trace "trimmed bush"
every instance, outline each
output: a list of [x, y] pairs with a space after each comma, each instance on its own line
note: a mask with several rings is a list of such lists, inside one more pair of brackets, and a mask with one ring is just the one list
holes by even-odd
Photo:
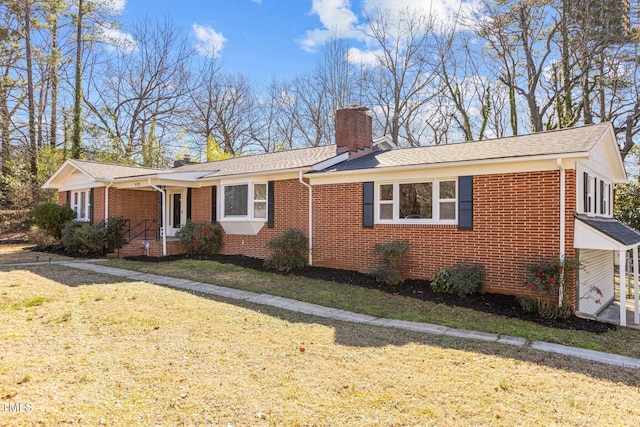
[[451, 267], [445, 267], [433, 273], [430, 283], [432, 290], [439, 292], [448, 293], [452, 293], [450, 286], [448, 281], [450, 276]]
[[301, 231], [294, 229], [287, 229], [278, 237], [273, 239], [266, 244], [267, 248], [272, 251], [272, 255], [264, 261], [265, 266], [276, 269], [280, 271], [289, 271], [301, 268], [307, 265], [306, 252], [308, 248], [308, 239]]
[[59, 241], [62, 236], [62, 231], [65, 225], [76, 218], [76, 214], [73, 210], [66, 206], [53, 203], [45, 203], [36, 207], [33, 212], [33, 218], [35, 223], [41, 231]]
[[201, 223], [188, 220], [175, 235], [179, 238], [179, 243], [183, 248], [188, 256], [213, 255], [222, 247], [222, 231], [219, 223]]
[[405, 281], [401, 274], [398, 267], [399, 262], [406, 254], [410, 248], [408, 241], [404, 240], [400, 240], [375, 245], [373, 252], [377, 259], [376, 265], [372, 268], [370, 272], [377, 282], [390, 286], [395, 286]]
[[452, 290], [452, 292], [462, 297], [465, 297], [472, 294], [483, 292], [483, 287], [486, 274], [484, 266], [478, 263], [471, 263], [467, 261], [460, 262], [451, 268], [449, 277], [447, 281]]
[[461, 297], [465, 297], [475, 293], [483, 292], [483, 286], [486, 273], [482, 264], [463, 261], [451, 267], [445, 267], [433, 274], [430, 285], [434, 291], [455, 294]]
[[72, 221], [67, 223], [62, 231], [62, 244], [68, 254], [85, 256], [90, 255], [103, 255], [114, 250], [114, 249], [123, 245], [124, 239], [119, 230], [125, 222], [123, 218], [119, 217], [110, 217], [108, 224], [103, 221], [97, 224], [93, 225], [83, 222]]

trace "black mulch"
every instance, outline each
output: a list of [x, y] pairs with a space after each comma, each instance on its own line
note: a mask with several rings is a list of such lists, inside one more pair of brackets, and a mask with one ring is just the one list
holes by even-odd
[[[583, 330], [598, 333], [603, 333], [616, 328], [616, 325], [608, 324], [572, 316], [566, 319], [543, 319], [532, 313], [524, 312], [515, 296], [488, 293], [472, 295], [464, 298], [449, 294], [433, 292], [427, 280], [407, 280], [401, 285], [394, 287], [382, 285], [369, 275], [353, 271], [309, 266], [289, 273], [279, 272], [265, 267], [262, 259], [238, 255], [215, 255], [206, 257], [198, 257], [198, 259], [207, 259], [219, 262], [232, 264], [260, 271], [265, 271], [285, 275], [292, 275], [359, 286], [371, 289], [376, 289], [393, 294], [406, 296], [436, 303], [469, 308], [485, 312], [534, 322], [554, 328], [573, 330]], [[184, 259], [184, 256], [153, 257], [140, 256], [125, 258], [132, 260], [146, 262], [163, 262]]]

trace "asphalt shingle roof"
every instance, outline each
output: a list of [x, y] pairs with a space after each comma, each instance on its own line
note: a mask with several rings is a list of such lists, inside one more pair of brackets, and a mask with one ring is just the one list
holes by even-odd
[[141, 167], [120, 165], [89, 161], [72, 159], [68, 161], [79, 169], [97, 179], [118, 178], [133, 177], [137, 176], [152, 175], [162, 171], [162, 169], [147, 168]]
[[207, 163], [185, 165], [177, 168], [169, 169], [169, 172], [191, 172], [212, 171], [207, 177], [225, 176], [252, 173], [259, 173], [300, 168], [311, 166], [336, 156], [336, 145], [318, 147], [298, 149], [280, 152], [256, 155], [250, 155]]
[[598, 142], [610, 124], [605, 123], [567, 129], [537, 133], [533, 134], [472, 142], [390, 150], [373, 153], [338, 165], [322, 172], [359, 170], [366, 169], [376, 169], [388, 167], [450, 163], [467, 161], [530, 157], [535, 156], [587, 152]]
[[620, 243], [626, 246], [640, 243], [640, 232], [612, 218], [594, 218], [576, 214], [576, 218]]

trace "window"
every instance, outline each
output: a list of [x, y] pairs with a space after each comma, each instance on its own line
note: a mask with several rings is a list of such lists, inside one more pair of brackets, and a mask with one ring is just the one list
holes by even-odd
[[455, 222], [457, 218], [457, 185], [456, 180], [444, 180], [440, 181], [382, 183], [377, 186], [377, 220], [383, 223], [388, 222]]
[[612, 211], [611, 200], [612, 200], [611, 193], [611, 184], [592, 175], [585, 171], [583, 174], [582, 186], [583, 196], [583, 207], [582, 212], [586, 214], [597, 215], [610, 216]]
[[90, 221], [90, 190], [85, 190], [83, 191], [71, 191], [71, 198], [70, 207], [76, 214], [76, 219], [79, 221]]
[[267, 183], [244, 183], [235, 185], [227, 185], [223, 186], [223, 215], [224, 219], [235, 219], [250, 220], [254, 219], [261, 220], [266, 220], [267, 216]]
[[266, 219], [267, 215], [267, 184], [254, 184], [254, 194], [253, 198], [254, 202], [254, 218]]

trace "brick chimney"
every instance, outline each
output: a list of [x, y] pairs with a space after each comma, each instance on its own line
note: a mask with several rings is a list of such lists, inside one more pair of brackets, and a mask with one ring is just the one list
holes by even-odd
[[347, 152], [349, 153], [349, 160], [371, 152], [373, 147], [372, 134], [372, 117], [367, 114], [368, 108], [363, 106], [351, 105], [347, 107], [336, 111], [335, 127], [336, 153], [341, 154]]

